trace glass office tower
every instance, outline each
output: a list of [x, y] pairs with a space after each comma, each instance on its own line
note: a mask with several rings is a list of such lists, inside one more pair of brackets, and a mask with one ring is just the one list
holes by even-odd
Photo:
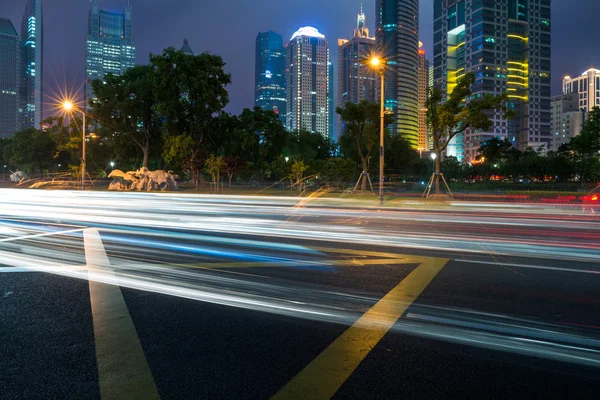
[[287, 103], [286, 126], [289, 131], [297, 131], [303, 129], [313, 132], [318, 132], [326, 137], [330, 137], [330, 114], [329, 84], [330, 60], [327, 40], [318, 30], [312, 27], [303, 27], [294, 33], [287, 47], [287, 68], [286, 75]]
[[418, 54], [419, 42], [418, 38], [419, 28], [419, 0], [376, 0], [376, 18], [377, 28], [376, 37], [378, 50], [387, 60], [387, 71], [385, 75], [385, 106], [393, 110], [395, 117], [394, 132], [403, 136], [414, 149], [418, 149], [418, 116], [419, 112], [418, 93], [418, 67], [419, 61]]
[[272, 31], [258, 33], [256, 40], [255, 71], [255, 105], [264, 110], [269, 110], [275, 112], [284, 125], [286, 121], [286, 80], [285, 76], [286, 62], [286, 56], [282, 36]]
[[19, 85], [18, 79], [19, 73], [18, 69], [19, 51], [20, 42], [19, 37], [11, 21], [5, 18], [0, 18], [0, 138], [7, 138], [12, 136], [20, 127], [20, 121], [18, 111], [18, 107], [19, 95], [18, 91]]
[[19, 110], [22, 116], [21, 129], [34, 128], [40, 129], [42, 118], [43, 90], [43, 27], [42, 0], [27, 0], [25, 11], [21, 23], [21, 40], [20, 73], [21, 83], [20, 92], [21, 94]]
[[493, 136], [506, 137], [521, 151], [528, 147], [548, 149], [552, 141], [550, 121], [550, 75], [551, 67], [550, 0], [510, 0], [501, 2], [492, 0], [434, 0], [434, 84], [447, 94], [451, 93], [457, 82], [466, 72], [473, 72], [477, 78], [473, 87], [474, 97], [488, 94], [497, 95], [506, 92], [509, 98], [509, 107], [517, 113], [516, 118], [506, 121], [500, 111], [490, 113], [494, 126], [487, 132], [468, 131], [457, 137], [448, 150], [448, 154], [469, 161], [475, 158], [481, 142]]
[[121, 75], [129, 68], [135, 66], [136, 49], [132, 34], [132, 9], [128, 5], [124, 13], [109, 12], [99, 9], [97, 0], [91, 0], [88, 24], [88, 33], [86, 47], [86, 88], [85, 93], [87, 105], [89, 99], [93, 99], [94, 95], [90, 83], [94, 80], [101, 80], [107, 74]]

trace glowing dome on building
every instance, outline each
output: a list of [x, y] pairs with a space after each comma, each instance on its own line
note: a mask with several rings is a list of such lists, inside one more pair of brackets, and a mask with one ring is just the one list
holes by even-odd
[[317, 29], [313, 27], [307, 26], [308, 27], [303, 27], [294, 33], [290, 40], [292, 40], [298, 37], [302, 36], [319, 38], [324, 39], [325, 37], [324, 35], [320, 33]]

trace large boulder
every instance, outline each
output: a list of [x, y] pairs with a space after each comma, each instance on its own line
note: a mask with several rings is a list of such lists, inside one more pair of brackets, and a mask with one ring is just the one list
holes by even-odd
[[153, 191], [157, 190], [164, 191], [174, 191], [178, 189], [178, 186], [172, 171], [162, 171], [164, 170], [151, 171], [146, 168], [142, 168], [136, 171], [125, 172], [118, 170], [113, 170], [108, 177], [114, 179], [109, 186], [109, 190], [122, 191], [128, 190], [141, 191]]
[[25, 179], [27, 178], [27, 176], [25, 172], [17, 170], [18, 171], [12, 172], [10, 175], [10, 181], [13, 182], [20, 182]]

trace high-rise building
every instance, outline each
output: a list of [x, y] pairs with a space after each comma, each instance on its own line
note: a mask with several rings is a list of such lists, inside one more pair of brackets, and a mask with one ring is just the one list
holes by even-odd
[[419, 134], [418, 139], [418, 148], [420, 152], [428, 150], [428, 131], [426, 110], [426, 103], [428, 96], [430, 64], [429, 60], [425, 56], [425, 52], [422, 48], [422, 43], [420, 43], [419, 53], [419, 61], [418, 72], [419, 76], [418, 89], [419, 109], [418, 130]]
[[337, 141], [338, 138], [335, 127], [335, 113], [334, 80], [334, 68], [332, 62], [328, 60], [328, 121], [328, 125], [329, 137], [333, 140]]
[[20, 128], [20, 123], [18, 111], [19, 91], [18, 72], [19, 50], [20, 42], [19, 37], [11, 21], [5, 18], [0, 18], [0, 138], [7, 138], [11, 136]]
[[568, 94], [572, 93], [577, 95], [579, 108], [586, 111], [592, 111], [594, 107], [600, 107], [600, 70], [593, 68], [586, 71], [579, 76], [572, 78], [569, 76], [564, 76], [562, 84], [563, 90], [563, 94]]
[[330, 137], [329, 124], [330, 103], [328, 94], [329, 86], [329, 52], [327, 40], [315, 27], [303, 27], [294, 33], [287, 47], [287, 65], [286, 78], [287, 100], [286, 125], [288, 130], [295, 131], [303, 129]]
[[401, 135], [414, 149], [418, 148], [418, 118], [419, 113], [418, 92], [418, 64], [419, 0], [376, 0], [376, 18], [377, 28], [376, 37], [378, 50], [387, 61], [385, 91], [385, 107], [393, 110], [395, 115], [394, 132]]
[[135, 66], [136, 49], [132, 33], [132, 8], [128, 5], [124, 13], [111, 12], [99, 9], [97, 0], [91, 0], [88, 24], [88, 31], [86, 47], [86, 103], [95, 96], [90, 83], [94, 80], [102, 80], [106, 74], [121, 75], [128, 69]]
[[187, 37], [184, 41], [183, 45], [180, 50], [181, 51], [186, 54], [190, 55], [194, 55], [194, 53], [189, 44]]
[[26, 5], [21, 24], [21, 42], [20, 69], [19, 74], [21, 79], [20, 92], [20, 103], [19, 110], [22, 116], [21, 129], [33, 128], [41, 128], [43, 100], [43, 23], [42, 0], [27, 0]]
[[474, 98], [485, 94], [498, 95], [506, 92], [509, 97], [509, 106], [518, 116], [507, 121], [500, 110], [489, 113], [494, 124], [487, 132], [469, 131], [456, 137], [448, 148], [448, 154], [468, 161], [474, 159], [481, 142], [494, 136], [507, 138], [521, 150], [531, 147], [538, 148], [543, 145], [548, 148], [552, 139], [550, 127], [550, 71], [551, 67], [550, 0], [511, 0], [507, 1], [469, 0], [434, 0], [434, 62], [435, 86], [447, 94], [451, 93], [459, 79], [467, 72], [475, 73], [476, 81], [472, 88]]
[[284, 46], [282, 36], [272, 31], [258, 33], [256, 40], [255, 71], [255, 105], [264, 110], [274, 111], [284, 125], [286, 122], [286, 78], [285, 74], [286, 66], [286, 55]]
[[586, 121], [588, 114], [587, 108], [581, 102], [579, 93], [575, 92], [569, 92], [569, 93], [553, 97], [551, 105], [551, 130], [553, 138], [551, 147], [548, 150], [558, 151], [559, 147], [563, 144], [569, 143], [572, 138], [580, 134], [584, 123]]
[[[380, 92], [378, 86], [379, 79], [377, 75], [364, 61], [376, 53], [375, 43], [375, 37], [369, 37], [369, 31], [366, 22], [366, 17], [361, 7], [361, 11], [357, 19], [357, 27], [354, 31], [354, 36], [350, 39], [338, 39], [338, 89], [337, 106], [342, 107], [347, 103], [358, 103], [364, 100], [375, 102], [380, 102], [376, 94]], [[338, 135], [342, 135], [344, 129], [342, 121], [336, 113], [337, 127]]]

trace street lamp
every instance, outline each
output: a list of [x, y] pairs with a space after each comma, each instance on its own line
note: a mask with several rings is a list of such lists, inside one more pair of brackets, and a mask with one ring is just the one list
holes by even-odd
[[383, 186], [384, 164], [384, 141], [385, 97], [384, 90], [385, 92], [385, 78], [384, 69], [387, 62], [386, 60], [376, 56], [374, 56], [369, 61], [369, 66], [378, 73], [381, 79], [380, 120], [380, 147], [379, 151], [380, 157], [379, 180], [379, 197], [380, 205], [384, 204], [383, 195]]
[[111, 168], [114, 169], [115, 163], [116, 162], [112, 161], [110, 163]]
[[84, 185], [86, 170], [86, 116], [85, 111], [75, 105], [72, 101], [67, 100], [62, 103], [63, 109], [68, 112], [74, 111], [78, 111], [82, 114], [83, 118], [82, 137], [82, 163], [81, 167], [82, 171], [81, 177], [82, 175], [81, 189], [84, 190]]

